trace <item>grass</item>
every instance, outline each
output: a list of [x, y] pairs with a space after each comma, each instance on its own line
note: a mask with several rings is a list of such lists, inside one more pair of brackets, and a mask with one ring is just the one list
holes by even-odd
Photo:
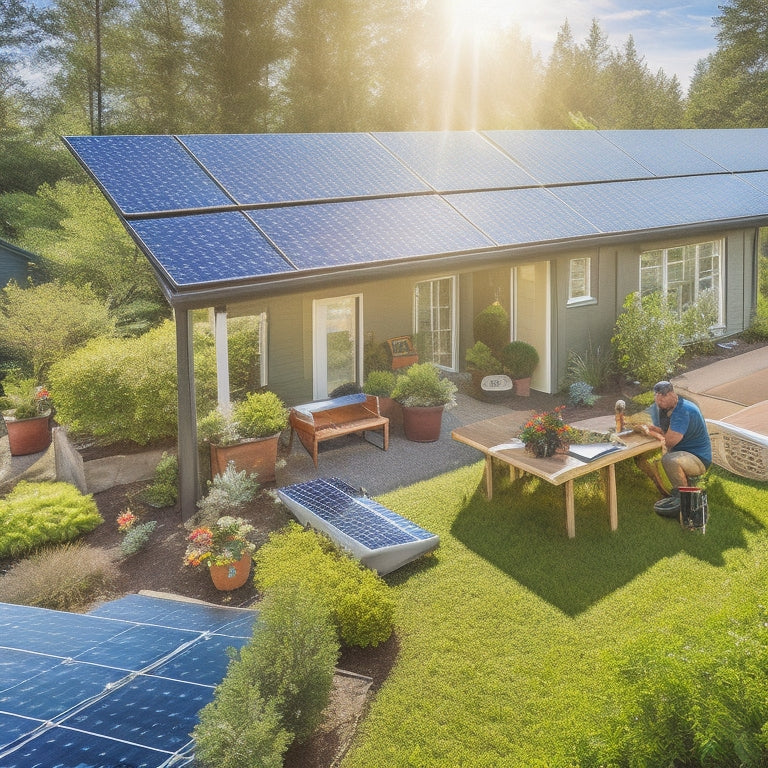
[[711, 519], [705, 535], [684, 530], [675, 522], [656, 516], [651, 509], [656, 497], [650, 483], [629, 461], [618, 466], [619, 529], [611, 533], [604, 498], [598, 482], [588, 477], [576, 483], [576, 539], [566, 538], [563, 491], [531, 477], [512, 486], [500, 472], [490, 502], [482, 494], [482, 463], [383, 496], [381, 502], [442, 537], [438, 551], [387, 577], [396, 592], [400, 653], [395, 666], [373, 703], [342, 768], [390, 768], [465, 767], [555, 768], [577, 765], [574, 749], [580, 737], [597, 731], [622, 694], [618, 664], [623, 655], [638, 643], [665, 648], [666, 637], [677, 643], [722, 616], [748, 614], [768, 593], [767, 488], [712, 468], [707, 483]]

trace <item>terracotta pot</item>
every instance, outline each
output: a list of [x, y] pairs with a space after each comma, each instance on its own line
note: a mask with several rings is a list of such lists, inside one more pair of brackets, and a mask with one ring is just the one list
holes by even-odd
[[259, 484], [274, 482], [276, 478], [275, 471], [280, 433], [268, 437], [245, 440], [235, 444], [224, 446], [210, 443], [211, 467], [212, 476], [224, 473], [230, 460], [234, 461], [236, 469], [240, 471], [245, 470], [248, 474], [256, 473]]
[[514, 380], [514, 391], [515, 395], [527, 397], [530, 396], [530, 391], [531, 377], [527, 377], [529, 378], [517, 379]]
[[17, 420], [11, 417], [4, 418], [8, 435], [10, 452], [12, 456], [29, 455], [43, 451], [51, 444], [50, 414], [45, 414], [40, 416], [26, 419]]
[[379, 407], [381, 415], [390, 419], [391, 424], [402, 424], [402, 413], [400, 404], [398, 403], [390, 397], [379, 396]]
[[444, 405], [430, 407], [408, 407], [402, 406], [404, 431], [407, 439], [416, 442], [434, 442], [439, 439]]
[[209, 570], [214, 586], [221, 591], [228, 591], [236, 589], [242, 586], [247, 582], [251, 567], [252, 559], [251, 553], [248, 552], [237, 562], [230, 565], [210, 565]]

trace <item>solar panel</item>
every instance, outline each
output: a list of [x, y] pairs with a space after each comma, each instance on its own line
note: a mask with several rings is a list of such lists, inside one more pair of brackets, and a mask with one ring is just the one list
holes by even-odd
[[718, 173], [724, 170], [720, 165], [684, 142], [680, 130], [657, 130], [653, 131], [633, 130], [608, 130], [599, 133], [622, 150], [655, 176], [665, 176]]
[[382, 574], [390, 572], [437, 546], [439, 542], [438, 537], [373, 500], [362, 496], [339, 478], [322, 478], [278, 489], [278, 494], [300, 520], [324, 532], [352, 553], [365, 564]]
[[233, 281], [295, 271], [242, 213], [233, 211], [157, 219], [143, 219], [127, 222], [126, 226], [143, 245], [175, 286], [188, 286], [212, 282]]
[[743, 217], [764, 215], [766, 210], [766, 197], [732, 174], [694, 177], [682, 177], [654, 180], [557, 188], [553, 193], [586, 217], [602, 232], [626, 232]]
[[440, 191], [457, 191], [527, 186], [537, 183], [532, 177], [476, 132], [425, 132], [377, 133], [373, 134], [378, 140], [425, 180], [434, 189]]
[[301, 270], [377, 262], [486, 248], [494, 244], [436, 195], [321, 204], [249, 211], [249, 215], [290, 260]]
[[731, 172], [768, 170], [768, 146], [765, 129], [717, 129], [699, 130], [691, 129], [680, 132], [682, 140], [687, 144]]
[[193, 135], [179, 138], [221, 184], [243, 205], [263, 203], [305, 201], [430, 191], [427, 187], [367, 134], [359, 133], [337, 134]]
[[71, 136], [64, 139], [71, 150], [97, 181], [116, 207], [126, 215], [167, 211], [180, 211], [234, 205], [232, 201], [172, 136]]
[[558, 184], [640, 178], [649, 177], [648, 171], [601, 135], [595, 131], [565, 130], [546, 131], [490, 131], [483, 133], [498, 145], [541, 184]]
[[0, 603], [0, 764], [5, 768], [99, 768], [125, 766], [148, 768], [189, 765], [192, 760], [190, 734], [196, 724], [198, 711], [212, 699], [215, 685], [224, 678], [229, 661], [227, 647], [241, 648], [252, 636], [255, 612], [135, 595], [99, 607], [91, 614], [82, 615]]
[[531, 243], [595, 234], [597, 230], [585, 218], [574, 211], [546, 189], [533, 188], [449, 195], [447, 199], [461, 214], [469, 219], [496, 243], [500, 245]]

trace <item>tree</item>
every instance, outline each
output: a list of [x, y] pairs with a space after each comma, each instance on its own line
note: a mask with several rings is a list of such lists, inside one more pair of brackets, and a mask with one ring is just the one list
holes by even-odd
[[0, 300], [0, 336], [3, 340], [3, 345], [17, 357], [25, 361], [25, 366], [37, 382], [42, 384], [50, 365], [86, 343], [89, 339], [112, 334], [114, 325], [105, 304], [97, 298], [87, 285], [83, 288], [52, 282], [26, 288], [10, 283], [3, 291]]
[[705, 60], [699, 62], [689, 92], [689, 102], [686, 118], [688, 124], [697, 127], [764, 127], [768, 108], [768, 6], [761, 0], [731, 0], [720, 7], [721, 14], [713, 20], [718, 29], [717, 37], [718, 49]]

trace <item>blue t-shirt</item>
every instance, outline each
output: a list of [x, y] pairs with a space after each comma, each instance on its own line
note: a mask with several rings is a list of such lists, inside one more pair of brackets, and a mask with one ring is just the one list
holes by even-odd
[[[677, 405], [672, 412], [670, 420], [669, 429], [684, 436], [671, 451], [685, 451], [697, 456], [708, 468], [712, 461], [711, 443], [704, 418], [696, 405], [683, 397], [679, 397]], [[654, 425], [660, 426], [660, 416], [658, 406], [654, 403], [650, 410]]]

